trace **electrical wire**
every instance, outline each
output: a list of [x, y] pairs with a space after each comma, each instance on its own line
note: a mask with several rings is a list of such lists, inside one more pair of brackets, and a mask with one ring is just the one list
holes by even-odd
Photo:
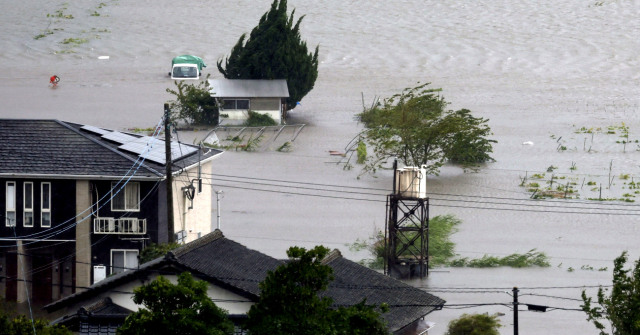
[[[624, 209], [614, 208], [602, 208], [600, 209], [612, 212], [586, 212], [561, 210], [544, 210], [521, 208], [513, 208], [478, 206], [440, 204], [431, 200], [438, 200], [448, 202], [459, 202], [463, 203], [467, 202], [476, 203], [479, 201], [440, 199], [429, 198], [431, 205], [438, 207], [453, 208], [476, 209], [488, 210], [505, 211], [526, 212], [560, 214], [600, 215], [606, 215], [627, 216], [638, 215], [637, 213], [621, 212]], [[382, 203], [386, 200], [381, 200], [349, 197], [304, 193], [278, 190], [274, 189], [260, 189], [253, 187], [244, 187], [231, 185], [223, 183], [218, 183], [213, 180], [209, 183], [202, 183], [204, 184], [219, 187], [227, 187], [235, 189], [239, 189], [274, 193], [305, 196], [326, 198], [342, 200], [350, 200]], [[590, 210], [593, 208], [562, 206], [534, 205], [523, 205], [503, 203], [487, 203], [485, 204], [528, 207], [545, 207], [574, 208], [579, 209]], [[283, 189], [286, 186], [275, 186]], [[321, 190], [327, 192], [333, 192], [330, 190]], [[261, 186], [264, 184], [257, 184], [252, 185]], [[335, 192], [346, 193], [342, 191], [332, 191]], [[366, 194], [369, 195], [378, 195], [376, 194]], [[631, 211], [640, 211], [635, 209]]]
[[[37, 272], [41, 271], [55, 264], [60, 263], [68, 259], [77, 256], [78, 250], [75, 251], [61, 258], [55, 260], [50, 263], [41, 266], [37, 268], [32, 269], [27, 273], [30, 275]], [[152, 194], [159, 185], [161, 181], [157, 181], [154, 185], [146, 195], [140, 200], [139, 205], [146, 200], [147, 197]], [[60, 242], [60, 243], [38, 247], [33, 247], [28, 249], [29, 251], [36, 250], [42, 248], [48, 248], [64, 243], [69, 243], [67, 242]], [[100, 243], [110, 236], [106, 234], [97, 241], [91, 244], [89, 247], [90, 248]], [[85, 237], [91, 235], [95, 233], [90, 232], [81, 236]], [[120, 218], [124, 217], [127, 213], [121, 215]], [[75, 263], [79, 263], [82, 264], [83, 262], [76, 261]], [[92, 263], [84, 263], [87, 264], [92, 265]]]
[[[249, 180], [273, 182], [298, 185], [308, 185], [335, 188], [344, 188], [364, 190], [379, 191], [386, 195], [392, 192], [392, 190], [384, 188], [377, 188], [339, 185], [335, 184], [315, 183], [296, 181], [277, 179], [255, 178], [257, 177], [240, 176], [212, 173], [206, 173], [204, 172], [201, 174], [211, 176], [213, 181], [213, 177], [218, 177], [242, 179]], [[436, 193], [430, 192], [429, 195], [447, 196], [454, 197], [465, 197], [477, 199], [489, 199], [496, 200], [519, 201], [539, 203], [544, 202], [558, 203], [560, 201], [553, 201], [545, 199], [529, 199], [490, 196], [482, 195], [475, 195], [471, 194], [467, 195], [462, 194]], [[615, 203], [599, 203], [599, 206], [609, 207], [607, 206], [624, 207], [636, 207], [640, 212], [640, 205], [627, 203], [613, 204]], [[568, 200], [561, 200], [562, 203], [593, 204], [593, 201], [585, 201], [566, 199]], [[312, 189], [315, 190], [323, 190], [321, 189]], [[361, 193], [364, 194], [372, 194], [370, 193]]]
[[[430, 195], [436, 195], [454, 197], [461, 197], [477, 199], [486, 199], [495, 200], [514, 201], [519, 202], [514, 204], [506, 202], [495, 202], [475, 200], [456, 200], [460, 202], [505, 205], [515, 205], [537, 207], [585, 209], [584, 207], [574, 206], [567, 206], [566, 203], [588, 205], [588, 209], [607, 210], [617, 210], [624, 209], [629, 211], [640, 212], [640, 206], [631, 204], [599, 204], [599, 207], [593, 207], [593, 202], [562, 200], [562, 205], [558, 201], [554, 202], [546, 200], [522, 199], [515, 198], [469, 195], [437, 193], [430, 193], [429, 200], [454, 201], [450, 199], [434, 197]], [[212, 176], [212, 178], [204, 178], [212, 182], [220, 181], [249, 184], [264, 186], [285, 187], [289, 186], [270, 183], [263, 183], [266, 181], [287, 184], [291, 184], [290, 188], [320, 191], [336, 191], [328, 188], [351, 189], [387, 192], [385, 195], [392, 191], [384, 189], [325, 184], [290, 181], [236, 176], [202, 173], [204, 175]], [[380, 193], [348, 191], [341, 190], [340, 193], [345, 193], [376, 196], [384, 194]], [[304, 185], [320, 186], [320, 188], [297, 186]], [[228, 179], [218, 178], [214, 179], [213, 176], [223, 176]], [[252, 182], [247, 180], [253, 180], [261, 183]], [[527, 202], [531, 204], [522, 204]], [[613, 209], [606, 207], [614, 207]]]

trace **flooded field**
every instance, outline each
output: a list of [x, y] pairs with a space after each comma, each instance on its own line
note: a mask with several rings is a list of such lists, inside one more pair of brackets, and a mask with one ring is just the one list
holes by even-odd
[[[377, 97], [385, 97], [424, 81], [441, 88], [452, 109], [468, 108], [476, 115], [488, 118], [496, 140], [493, 162], [474, 174], [449, 165], [427, 181], [431, 215], [453, 214], [464, 221], [453, 238], [462, 257], [501, 256], [536, 249], [550, 255], [551, 267], [519, 269], [435, 268], [427, 279], [410, 282], [445, 299], [451, 305], [426, 317], [437, 324], [430, 334], [444, 334], [448, 321], [465, 313], [503, 313], [501, 334], [513, 333], [510, 290], [518, 285], [521, 302], [555, 307], [544, 313], [526, 312], [522, 305], [519, 326], [521, 334], [598, 334], [579, 309], [582, 288], [593, 294], [595, 285], [610, 285], [613, 258], [628, 249], [632, 260], [640, 258], [640, 224], [636, 192], [629, 184], [640, 180], [638, 143], [640, 136], [640, 40], [639, 1], [431, 1], [322, 1], [292, 0], [287, 3], [297, 16], [306, 15], [301, 26], [302, 36], [311, 47], [320, 46], [319, 77], [314, 88], [290, 114], [288, 124], [306, 126], [266, 129], [258, 151], [229, 150], [216, 160], [207, 180], [220, 194], [221, 229], [227, 237], [275, 257], [282, 257], [291, 245], [311, 247], [318, 244], [340, 249], [344, 256], [357, 261], [370, 255], [349, 250], [348, 244], [367, 239], [385, 226], [386, 198], [392, 188], [391, 172], [360, 176], [359, 166], [345, 171], [341, 154], [361, 128], [353, 116]], [[0, 3], [0, 63], [0, 116], [10, 118], [51, 118], [109, 128], [154, 127], [163, 115], [163, 103], [172, 98], [165, 90], [174, 84], [166, 77], [172, 57], [181, 54], [200, 55], [209, 66], [203, 72], [220, 78], [215, 63], [227, 55], [241, 34], [250, 32], [272, 1], [241, 0], [232, 2], [194, 0], [181, 7], [168, 0], [146, 1], [107, 0], [75, 2], [26, 0]], [[578, 196], [571, 199], [531, 200], [530, 182], [544, 185], [552, 181], [573, 186]], [[204, 138], [210, 131], [180, 133], [187, 142]], [[216, 130], [217, 139], [233, 138], [235, 130]], [[55, 90], [48, 85], [49, 77], [55, 74], [62, 79]], [[621, 144], [621, 126], [628, 127], [626, 144]], [[289, 150], [276, 150], [289, 141]]]

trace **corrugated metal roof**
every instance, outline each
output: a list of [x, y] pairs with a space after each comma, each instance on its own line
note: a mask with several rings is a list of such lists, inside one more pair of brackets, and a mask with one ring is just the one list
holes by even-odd
[[268, 97], [289, 98], [289, 93], [287, 83], [285, 79], [265, 80], [224, 79], [209, 79], [210, 91], [214, 97], [225, 98], [253, 98]]

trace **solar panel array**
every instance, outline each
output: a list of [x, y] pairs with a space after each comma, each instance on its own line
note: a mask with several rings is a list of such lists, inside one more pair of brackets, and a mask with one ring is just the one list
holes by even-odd
[[[161, 164], [166, 164], [165, 149], [165, 142], [148, 136], [143, 136], [127, 143], [122, 144], [119, 149], [137, 154], [141, 157], [155, 162]], [[197, 151], [197, 148], [174, 142], [171, 142], [171, 159], [172, 161], [183, 157]]]
[[[165, 141], [148, 136], [143, 136], [139, 137], [116, 131], [110, 131], [88, 125], [84, 125], [80, 129], [99, 135], [104, 139], [120, 144], [119, 149], [125, 151], [136, 154], [141, 158], [155, 162], [164, 165], [166, 164], [165, 149]], [[179, 159], [197, 151], [198, 148], [171, 141], [171, 161]]]
[[114, 131], [100, 136], [104, 139], [112, 141], [117, 143], [124, 144], [132, 141], [136, 139], [137, 137], [119, 132], [118, 131]]
[[102, 135], [112, 132], [107, 130], [106, 130], [96, 127], [88, 125], [85, 125], [81, 127], [81, 129], [97, 134]]

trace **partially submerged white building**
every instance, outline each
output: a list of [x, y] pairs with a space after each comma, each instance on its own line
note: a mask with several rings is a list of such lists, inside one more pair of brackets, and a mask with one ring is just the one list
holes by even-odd
[[250, 111], [262, 114], [267, 114], [277, 122], [282, 124], [284, 112], [286, 111], [285, 102], [289, 95], [286, 79], [264, 80], [222, 79], [211, 79], [209, 82], [211, 95], [217, 100], [220, 112], [220, 124], [235, 125], [244, 123], [247, 119]]

